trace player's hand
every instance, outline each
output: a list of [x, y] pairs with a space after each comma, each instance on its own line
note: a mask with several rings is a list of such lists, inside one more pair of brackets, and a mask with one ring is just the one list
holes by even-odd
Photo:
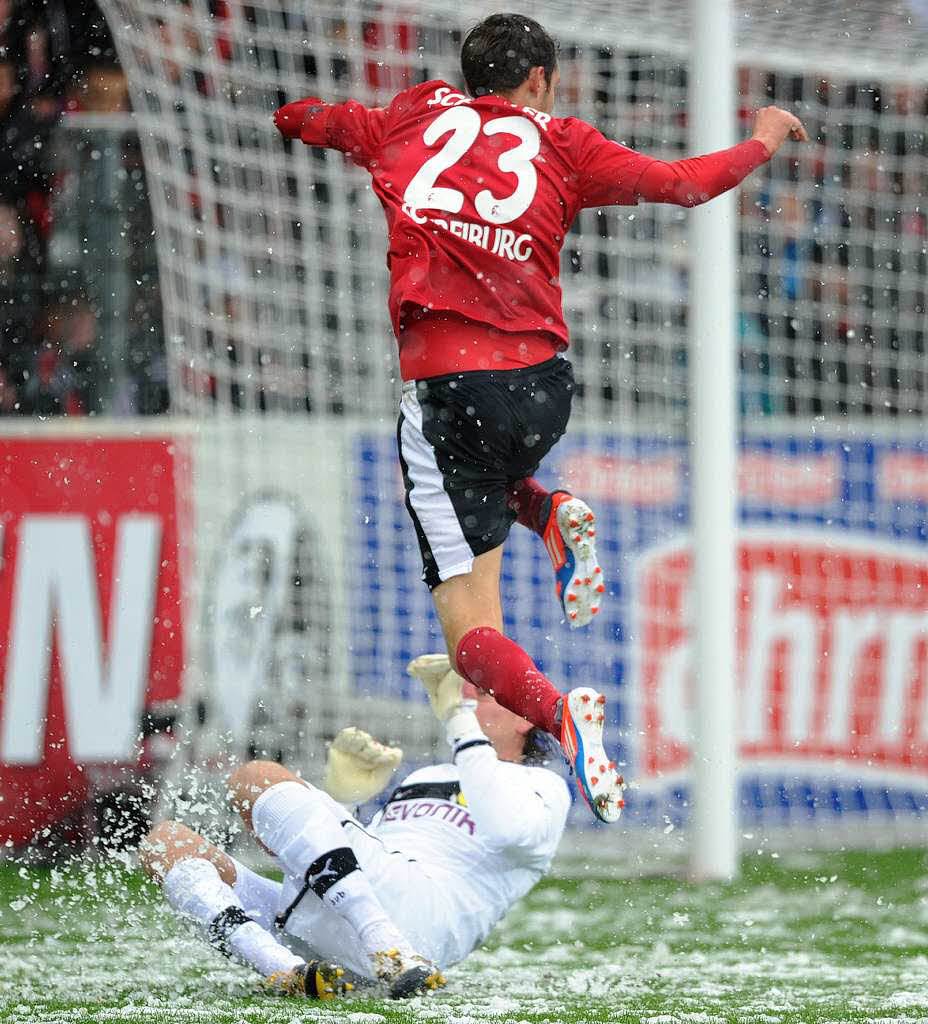
[[387, 746], [377, 741], [366, 732], [355, 727], [347, 727], [338, 733], [329, 747], [326, 776], [322, 788], [340, 803], [349, 804], [363, 803], [382, 791], [402, 759], [403, 753], [400, 748]]
[[286, 137], [292, 139], [299, 139], [305, 122], [309, 115], [318, 111], [323, 105], [319, 99], [311, 97], [286, 104], [274, 113], [274, 123], [278, 130]]
[[757, 111], [755, 117], [752, 138], [762, 142], [771, 156], [775, 153], [788, 137], [800, 141], [808, 141], [808, 135], [800, 120], [794, 115], [787, 111], [775, 106], [768, 106]]
[[461, 691], [466, 682], [451, 668], [447, 654], [425, 654], [414, 659], [407, 665], [407, 672], [421, 681], [428, 694], [430, 703], [437, 719], [444, 724], [461, 706], [465, 699]]

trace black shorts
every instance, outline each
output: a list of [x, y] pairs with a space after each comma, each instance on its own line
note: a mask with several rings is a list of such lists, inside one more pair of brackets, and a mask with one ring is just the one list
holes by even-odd
[[474, 557], [503, 544], [516, 517], [507, 502], [507, 492], [515, 481], [534, 474], [546, 454], [566, 430], [575, 385], [571, 364], [557, 356], [536, 366], [512, 370], [466, 372], [404, 384], [397, 435], [408, 510], [416, 529], [423, 560], [423, 579], [431, 589], [449, 578], [471, 572]]

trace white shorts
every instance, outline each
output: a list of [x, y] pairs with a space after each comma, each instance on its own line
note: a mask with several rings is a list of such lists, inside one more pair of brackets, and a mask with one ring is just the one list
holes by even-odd
[[[313, 789], [318, 798], [326, 801], [341, 823], [346, 841], [391, 920], [416, 951], [442, 967], [460, 959], [467, 951], [457, 949], [447, 885], [430, 877], [419, 863], [401, 852], [392, 850], [323, 791]], [[307, 946], [313, 955], [334, 961], [362, 975], [373, 977], [369, 960], [353, 927], [334, 910], [327, 906], [310, 890], [299, 898], [305, 887], [303, 877], [286, 874], [282, 883], [259, 877], [246, 868], [242, 873], [243, 886], [235, 885], [247, 913], [273, 934], [279, 930], [278, 919], [287, 915], [283, 931]]]

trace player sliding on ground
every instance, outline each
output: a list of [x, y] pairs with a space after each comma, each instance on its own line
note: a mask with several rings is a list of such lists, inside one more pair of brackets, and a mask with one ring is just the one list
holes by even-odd
[[368, 171], [389, 223], [390, 316], [398, 342], [403, 388], [397, 437], [408, 506], [418, 537], [424, 566], [450, 656], [461, 675], [559, 740], [586, 802], [600, 819], [614, 822], [621, 810], [622, 781], [602, 748], [603, 696], [585, 687], [563, 694], [540, 672], [526, 652], [503, 634], [500, 586], [502, 546], [515, 519], [542, 535], [554, 563], [559, 597], [571, 626], [590, 620], [605, 586], [593, 550], [593, 514], [569, 493], [547, 494], [533, 478], [543, 457], [566, 430], [574, 385], [560, 295], [559, 254], [572, 222], [582, 208], [652, 201], [693, 207], [732, 188], [774, 153], [787, 137], [806, 138], [798, 118], [772, 106], [757, 113], [752, 138], [724, 151], [673, 162], [658, 161], [614, 143], [582, 120], [552, 116], [559, 77], [555, 44], [541, 26], [520, 14], [495, 14], [476, 26], [464, 40], [461, 62], [467, 94], [440, 80], [403, 90], [385, 109], [369, 109], [356, 102], [328, 104], [314, 97], [285, 105], [274, 120], [286, 137], [340, 150]]
[[[367, 827], [340, 804], [368, 800], [385, 786], [401, 757], [401, 750], [381, 746], [356, 728], [342, 731], [330, 751], [326, 792], [308, 784], [279, 763], [255, 761], [236, 769], [229, 778], [230, 798], [247, 827], [285, 873], [282, 884], [262, 877], [179, 822], [165, 821], [155, 826], [141, 847], [141, 863], [175, 909], [195, 918], [212, 945], [259, 971], [281, 993], [327, 999], [360, 985], [380, 983], [395, 998], [414, 995], [444, 985], [440, 970], [468, 956], [515, 901], [529, 891], [547, 869], [562, 836], [570, 800], [562, 778], [539, 763], [546, 744], [538, 740], [541, 733], [454, 674], [446, 655], [426, 655], [412, 662], [409, 670], [423, 682], [452, 749], [452, 763], [424, 767], [407, 776]], [[304, 944], [303, 957], [285, 944], [295, 938]]]

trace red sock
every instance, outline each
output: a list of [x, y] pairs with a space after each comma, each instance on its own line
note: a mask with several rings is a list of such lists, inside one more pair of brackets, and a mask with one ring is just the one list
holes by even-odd
[[493, 628], [479, 627], [468, 632], [459, 643], [456, 654], [456, 667], [459, 674], [478, 688], [493, 695], [499, 704], [543, 729], [560, 741], [560, 723], [556, 720], [557, 706], [563, 695], [538, 669], [523, 649]]
[[544, 531], [544, 524], [539, 524], [539, 515], [542, 505], [549, 494], [534, 478], [529, 477], [517, 481], [513, 484], [508, 493], [508, 505], [517, 513], [517, 522], [542, 536]]

